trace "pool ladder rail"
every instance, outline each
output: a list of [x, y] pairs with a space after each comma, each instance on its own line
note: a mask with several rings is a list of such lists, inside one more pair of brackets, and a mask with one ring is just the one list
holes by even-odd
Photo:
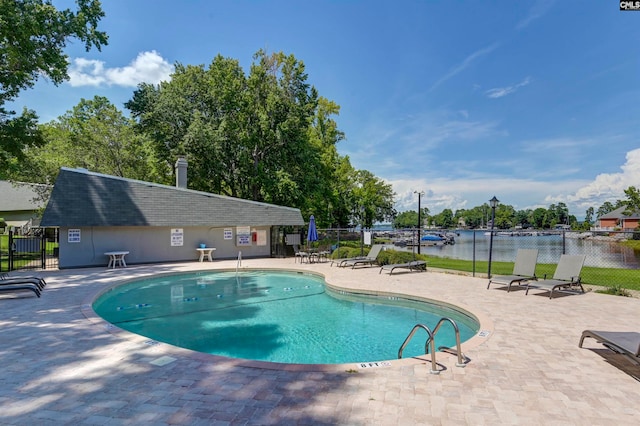
[[447, 347], [438, 347], [440, 351], [452, 354], [457, 355], [456, 367], [465, 367], [470, 360], [470, 359], [463, 354], [461, 350], [460, 337], [459, 329], [455, 321], [447, 317], [443, 317], [438, 322], [433, 331], [430, 330], [429, 327], [423, 324], [416, 324], [408, 335], [398, 351], [398, 359], [401, 359], [403, 351], [415, 334], [419, 328], [427, 332], [428, 337], [425, 343], [425, 354], [431, 354], [431, 363], [432, 367], [430, 371], [431, 374], [438, 374], [441, 372], [437, 368], [435, 344], [435, 337], [443, 323], [448, 322], [453, 326], [455, 332], [456, 342], [456, 349], [452, 349]]

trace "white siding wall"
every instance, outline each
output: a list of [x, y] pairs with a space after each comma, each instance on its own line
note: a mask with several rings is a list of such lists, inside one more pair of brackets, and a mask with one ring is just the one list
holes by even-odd
[[202, 242], [209, 247], [215, 247], [214, 259], [237, 258], [238, 251], [242, 251], [243, 258], [256, 257], [270, 257], [270, 227], [251, 227], [251, 230], [266, 231], [267, 238], [266, 245], [259, 247], [255, 241], [251, 246], [236, 246], [236, 227], [230, 227], [233, 231], [233, 240], [224, 240], [224, 228], [194, 227], [188, 227], [182, 228], [184, 233], [183, 246], [171, 246], [171, 227], [95, 227], [75, 228], [80, 230], [80, 242], [68, 243], [68, 228], [63, 226], [60, 230], [59, 268], [68, 268], [98, 266], [106, 266], [109, 258], [103, 254], [109, 251], [130, 251], [125, 259], [128, 264], [143, 263], [153, 263], [179, 261], [198, 261], [199, 253], [195, 250]]

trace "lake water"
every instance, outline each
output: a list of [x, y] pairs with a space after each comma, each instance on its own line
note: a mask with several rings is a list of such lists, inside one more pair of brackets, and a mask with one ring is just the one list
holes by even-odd
[[[494, 236], [492, 260], [497, 261], [514, 261], [518, 248], [539, 249], [538, 263], [557, 263], [563, 251], [563, 244], [565, 254], [586, 254], [585, 265], [589, 266], [634, 269], [640, 269], [640, 253], [636, 254], [633, 249], [614, 242], [588, 239], [564, 238], [564, 243], [562, 234], [553, 234], [551, 235], [527, 236]], [[479, 261], [488, 261], [489, 246], [490, 237], [483, 232], [475, 232], [475, 243], [473, 231], [461, 231], [455, 238], [456, 243], [452, 245], [436, 246], [421, 246], [421, 253], [436, 256], [470, 260], [474, 258]]]

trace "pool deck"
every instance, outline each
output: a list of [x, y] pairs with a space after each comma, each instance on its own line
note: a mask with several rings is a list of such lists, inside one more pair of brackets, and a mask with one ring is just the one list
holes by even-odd
[[236, 267], [236, 261], [130, 266], [124, 269], [98, 268], [42, 272], [48, 283], [40, 299], [29, 293], [19, 296], [0, 293], [0, 425], [29, 424], [112, 424], [267, 425], [271, 424], [332, 425], [493, 425], [497, 424], [562, 425], [638, 424], [640, 417], [640, 367], [591, 340], [586, 340], [584, 349], [577, 348], [582, 330], [640, 331], [640, 299], [590, 293], [550, 298], [533, 290], [526, 297], [523, 290], [508, 292], [496, 288], [486, 289], [487, 279], [435, 272], [379, 272], [379, 268], [342, 269], [325, 264], [300, 264], [290, 259], [243, 259], [242, 268], [284, 268], [313, 271], [324, 274], [329, 284], [353, 290], [396, 293], [434, 299], [466, 308], [480, 319], [482, 334], [462, 345], [470, 361], [465, 368], [456, 367], [456, 356], [437, 353], [440, 375], [430, 374], [429, 358], [401, 360], [371, 368], [349, 365], [310, 367], [266, 368], [260, 363], [252, 363], [192, 352], [160, 343], [113, 328], [94, 315], [88, 304], [96, 294], [119, 281], [152, 274]]

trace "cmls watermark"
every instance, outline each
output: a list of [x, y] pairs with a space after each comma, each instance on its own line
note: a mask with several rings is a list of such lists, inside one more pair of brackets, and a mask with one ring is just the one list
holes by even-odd
[[640, 11], [640, 1], [625, 1], [621, 0], [620, 3], [620, 10], [623, 11]]

